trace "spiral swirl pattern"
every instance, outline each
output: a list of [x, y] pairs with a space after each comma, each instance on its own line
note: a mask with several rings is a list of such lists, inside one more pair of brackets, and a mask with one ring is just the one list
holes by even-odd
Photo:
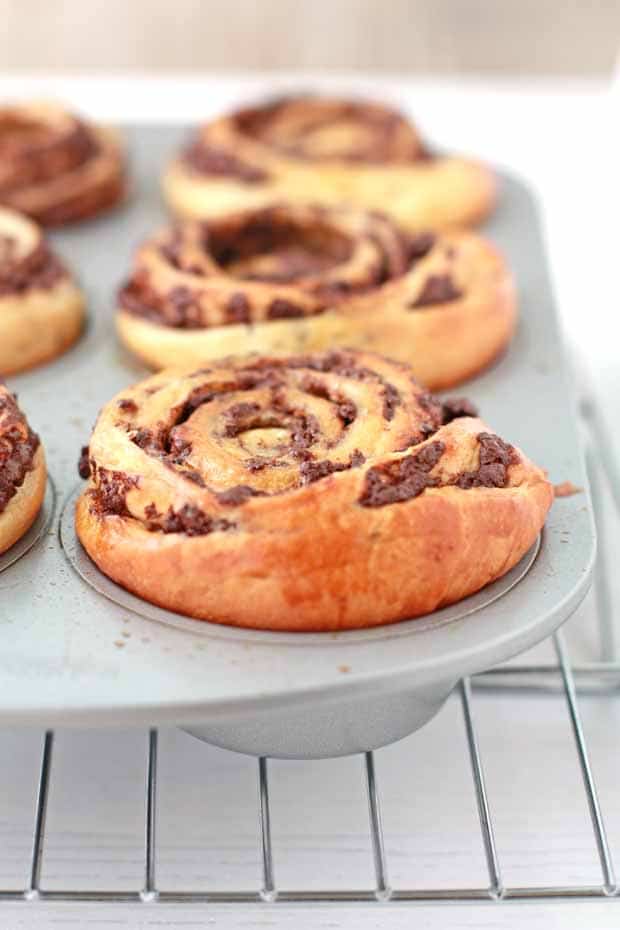
[[372, 625], [423, 613], [471, 593], [515, 564], [537, 535], [552, 497], [544, 476], [518, 451], [490, 432], [464, 400], [442, 404], [415, 384], [408, 368], [368, 353], [338, 351], [322, 355], [226, 360], [201, 370], [164, 372], [121, 394], [103, 409], [82, 462], [82, 474], [90, 479], [77, 507], [77, 531], [88, 552], [106, 574], [147, 599], [198, 618], [262, 628], [331, 629]]
[[44, 225], [57, 225], [88, 217], [114, 205], [123, 197], [125, 188], [123, 159], [118, 141], [111, 133], [80, 120], [58, 106], [46, 102], [0, 108], [0, 203], [26, 214]]
[[310, 97], [286, 98], [243, 109], [204, 125], [164, 175], [164, 190], [172, 209], [190, 218], [211, 218], [233, 210], [263, 207], [284, 200], [297, 203], [352, 204], [361, 208], [386, 210], [409, 231], [470, 225], [479, 221], [492, 209], [495, 199], [495, 181], [489, 169], [466, 159], [430, 154], [414, 126], [399, 112], [378, 103]]
[[282, 353], [319, 351], [338, 345], [373, 349], [411, 365], [416, 376], [429, 387], [450, 386], [487, 364], [508, 343], [515, 321], [515, 298], [510, 274], [501, 256], [486, 242], [472, 233], [407, 235], [383, 214], [348, 209], [289, 204], [231, 214], [204, 224], [190, 221], [161, 232], [138, 249], [132, 275], [119, 294], [118, 328], [123, 341], [153, 368], [186, 362], [191, 364], [240, 352]]

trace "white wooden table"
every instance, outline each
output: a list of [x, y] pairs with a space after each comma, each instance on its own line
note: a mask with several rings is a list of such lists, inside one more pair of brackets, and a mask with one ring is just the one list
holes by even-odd
[[[600, 85], [555, 85], [524, 82], [501, 86], [471, 82], [339, 81], [335, 87], [367, 89], [410, 104], [432, 141], [491, 160], [524, 176], [540, 196], [557, 294], [569, 338], [587, 359], [610, 414], [620, 399], [618, 266], [615, 204], [617, 151], [612, 131], [618, 110]], [[565, 705], [561, 697], [474, 692], [474, 706], [504, 879], [508, 885], [600, 884], [600, 870]], [[376, 754], [390, 881], [393, 887], [484, 887], [488, 882], [459, 700], [454, 698], [425, 730]], [[146, 736], [145, 732], [61, 732], [56, 739], [42, 880], [45, 888], [134, 889], [143, 883], [143, 825]], [[620, 901], [567, 901], [390, 905], [252, 905], [0, 904], [2, 928], [151, 927], [413, 928], [617, 928], [620, 924]], [[213, 749], [177, 731], [161, 733], [157, 881], [161, 889], [254, 888], [261, 884], [255, 760]], [[310, 763], [270, 762], [273, 842], [277, 885], [281, 888], [372, 888], [374, 874], [361, 758]], [[86, 79], [7, 78], [0, 75], [0, 97], [58, 96], [92, 116], [115, 121], [195, 121], [278, 83], [294, 88], [316, 85], [315, 79]], [[0, 887], [23, 885], [30, 855], [33, 804], [40, 761], [41, 733], [4, 732], [0, 734]], [[579, 702], [613, 853], [620, 864], [620, 759], [618, 751], [620, 699], [588, 696]], [[574, 656], [595, 657], [592, 599], [572, 619], [568, 637]], [[544, 662], [552, 655], [547, 643], [536, 652]], [[616, 604], [620, 604], [619, 582], [614, 577]], [[135, 632], [147, 622], [134, 618]]]

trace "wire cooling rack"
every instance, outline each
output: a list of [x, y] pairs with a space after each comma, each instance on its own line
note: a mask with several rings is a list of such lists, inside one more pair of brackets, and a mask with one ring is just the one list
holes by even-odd
[[[46, 816], [53, 771], [54, 732], [44, 734], [27, 888], [0, 888], [0, 902], [23, 902], [31, 905], [44, 901], [77, 902], [257, 904], [298, 903], [378, 903], [428, 901], [476, 901], [499, 902], [507, 900], [620, 898], [620, 894], [606, 832], [605, 819], [598, 794], [580, 714], [578, 695], [593, 693], [611, 696], [620, 691], [620, 663], [617, 656], [607, 558], [609, 551], [605, 520], [601, 520], [603, 495], [612, 496], [615, 518], [620, 517], [620, 470], [597, 404], [587, 398], [581, 405], [593, 503], [598, 525], [599, 555], [594, 579], [600, 655], [596, 662], [572, 663], [562, 630], [553, 635], [555, 662], [534, 665], [510, 664], [462, 681], [459, 686], [462, 714], [488, 876], [486, 886], [466, 888], [391, 889], [383, 832], [378, 782], [373, 752], [365, 753], [365, 776], [375, 880], [373, 888], [354, 890], [311, 890], [280, 888], [277, 884], [271, 833], [268, 759], [258, 759], [260, 854], [262, 862], [262, 886], [252, 890], [163, 891], [157, 886], [158, 731], [149, 730], [146, 757], [144, 823], [144, 885], [134, 891], [55, 889], [42, 888], [41, 878], [45, 851]], [[475, 720], [473, 692], [479, 689], [550, 692], [563, 694], [597, 850], [600, 873], [599, 884], [582, 884], [514, 886], [505, 883], [495, 838], [492, 798], [487, 787]]]

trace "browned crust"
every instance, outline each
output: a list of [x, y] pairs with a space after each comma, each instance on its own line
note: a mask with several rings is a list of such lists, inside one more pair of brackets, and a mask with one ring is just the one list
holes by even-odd
[[11, 245], [10, 249], [0, 250], [0, 376], [12, 374], [29, 369], [52, 359], [66, 351], [78, 338], [82, 329], [84, 316], [84, 296], [68, 270], [49, 247], [38, 227], [24, 216], [5, 208], [0, 208], [0, 240]]
[[27, 474], [23, 482], [4, 510], [0, 514], [0, 554], [6, 551], [29, 530], [39, 512], [44, 498], [47, 474], [43, 448], [39, 446], [34, 456], [32, 469]]
[[197, 538], [174, 535], [155, 537], [138, 524], [117, 516], [100, 518], [91, 513], [85, 494], [79, 499], [75, 521], [79, 538], [102, 571], [124, 587], [159, 606], [212, 622], [272, 630], [319, 631], [369, 627], [424, 614], [468, 596], [511, 569], [535, 541], [552, 498], [544, 478], [533, 478], [520, 489], [442, 489], [385, 510], [369, 512], [360, 508], [341, 513], [337, 494], [329, 495], [338, 478], [332, 477], [309, 489], [302, 506], [291, 508], [287, 519], [275, 520], [273, 528], [255, 536], [222, 534]]
[[[157, 405], [158, 392], [179, 404], [185, 392], [171, 385], [172, 373], [163, 373], [113, 400], [103, 411], [91, 443], [91, 456], [98, 469], [112, 467], [132, 477], [125, 490], [128, 510], [115, 501], [116, 513], [106, 511], [93, 496], [99, 474], [80, 498], [75, 512], [78, 537], [100, 569], [123, 587], [156, 604], [203, 620], [262, 629], [321, 631], [374, 626], [421, 615], [470, 595], [512, 568], [535, 541], [553, 499], [553, 490], [543, 473], [518, 450], [513, 450], [506, 486], [484, 487], [459, 483], [459, 477], [475, 466], [476, 438], [489, 429], [478, 419], [463, 416], [442, 426], [426, 443], [440, 443], [442, 455], [432, 472], [436, 484], [408, 499], [369, 505], [366, 501], [369, 471], [426, 448], [421, 441], [399, 453], [369, 455], [363, 463], [290, 490], [278, 490], [282, 468], [261, 479], [271, 496], [253, 496], [231, 506], [207, 486], [188, 481], [130, 440], [118, 417], [140, 425], [140, 406], [148, 402], [152, 422], [162, 422]], [[388, 448], [402, 448], [401, 436], [422, 420], [412, 399], [411, 416], [401, 406], [391, 420], [366, 408], [357, 438], [366, 434], [364, 450], [385, 448], [386, 436], [392, 435]], [[213, 531], [191, 537], [182, 532], [161, 532], [148, 523], [153, 499], [162, 512], [171, 500], [177, 510], [188, 500], [217, 519]], [[239, 471], [218, 473], [223, 486], [240, 484]], [[372, 364], [371, 354], [358, 357], [364, 365]], [[406, 370], [399, 368], [394, 377], [404, 379]], [[384, 374], [391, 363], [381, 362]]]

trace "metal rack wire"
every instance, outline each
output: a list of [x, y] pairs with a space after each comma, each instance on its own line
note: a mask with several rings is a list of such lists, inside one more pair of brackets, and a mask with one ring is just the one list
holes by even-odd
[[[620, 663], [617, 659], [610, 596], [604, 554], [594, 575], [601, 643], [600, 661], [578, 665], [571, 662], [564, 635], [560, 630], [552, 638], [557, 662], [544, 665], [508, 665], [462, 681], [459, 687], [465, 733], [489, 881], [485, 887], [463, 888], [391, 889], [383, 833], [379, 790], [373, 752], [366, 752], [364, 759], [369, 815], [369, 828], [375, 875], [374, 887], [363, 890], [315, 890], [278, 888], [272, 845], [269, 786], [269, 764], [267, 758], [258, 759], [259, 806], [262, 870], [262, 887], [245, 891], [159, 891], [157, 885], [157, 787], [158, 731], [147, 732], [144, 825], [144, 880], [142, 889], [126, 892], [115, 891], [49, 890], [41, 887], [42, 864], [45, 851], [45, 826], [52, 771], [54, 735], [50, 730], [44, 736], [35, 814], [28, 886], [24, 889], [0, 889], [0, 902], [25, 902], [56, 901], [67, 902], [263, 904], [292, 903], [371, 903], [387, 907], [392, 902], [439, 901], [473, 901], [500, 902], [505, 900], [620, 898], [620, 887], [617, 882], [602, 811], [580, 715], [578, 693], [604, 693], [612, 696], [620, 691]], [[566, 705], [598, 855], [601, 879], [600, 884], [506, 886], [496, 844], [492, 810], [475, 723], [475, 690], [485, 688], [562, 692]], [[601, 469], [590, 456], [590, 476], [595, 512], [600, 504], [605, 480], [615, 504], [616, 515], [620, 517], [620, 471], [597, 405], [587, 400], [581, 407], [587, 430], [586, 447], [596, 446]], [[607, 552], [603, 520], [599, 524], [600, 551]]]

